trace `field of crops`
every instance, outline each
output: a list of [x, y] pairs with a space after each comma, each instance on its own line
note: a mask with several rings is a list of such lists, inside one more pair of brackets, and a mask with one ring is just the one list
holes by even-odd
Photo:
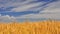
[[20, 22], [16, 23], [18, 22], [5, 23], [0, 23], [0, 34], [60, 34], [60, 21], [56, 21], [52, 20], [53, 21], [49, 20], [46, 20], [48, 21], [42, 21], [34, 22], [30, 22], [26, 21], [28, 22], [18, 23]]

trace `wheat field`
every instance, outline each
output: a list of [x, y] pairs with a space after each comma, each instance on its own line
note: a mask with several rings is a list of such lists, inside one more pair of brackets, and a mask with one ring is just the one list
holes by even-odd
[[60, 34], [60, 21], [56, 21], [52, 20], [53, 21], [50, 20], [46, 20], [48, 21], [41, 21], [33, 22], [29, 22], [29, 21], [21, 23], [20, 22], [16, 23], [18, 22], [5, 23], [0, 23], [0, 34]]

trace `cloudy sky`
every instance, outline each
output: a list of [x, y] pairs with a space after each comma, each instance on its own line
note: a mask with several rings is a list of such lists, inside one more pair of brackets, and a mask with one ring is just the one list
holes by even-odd
[[27, 19], [33, 21], [43, 20], [48, 19], [60, 19], [60, 0], [0, 0], [0, 22], [4, 22], [17, 21], [22, 21]]

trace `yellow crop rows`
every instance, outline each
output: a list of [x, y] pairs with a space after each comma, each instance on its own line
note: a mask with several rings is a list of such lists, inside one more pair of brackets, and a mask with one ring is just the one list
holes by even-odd
[[52, 21], [46, 20], [48, 21], [43, 21], [33, 22], [29, 22], [19, 23], [15, 22], [7, 23], [0, 23], [0, 34], [60, 34], [60, 21]]

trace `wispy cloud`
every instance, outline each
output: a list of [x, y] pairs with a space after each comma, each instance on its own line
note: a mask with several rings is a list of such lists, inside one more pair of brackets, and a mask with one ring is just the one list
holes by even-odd
[[[6, 0], [2, 1], [4, 0], [0, 0], [0, 14], [3, 14], [1, 15], [0, 16], [0, 21], [10, 21], [17, 20], [23, 18], [29, 18], [27, 19], [34, 18], [34, 19], [37, 18], [35, 19], [42, 18], [46, 18], [49, 19], [47, 18], [56, 19], [60, 19], [60, 14], [59, 16], [60, 12], [60, 0], [56, 1], [58, 0], [10, 0], [12, 1], [8, 0], [9, 1]], [[34, 12], [39, 12], [37, 14]], [[14, 17], [15, 15], [16, 17]], [[34, 14], [33, 15], [33, 13], [34, 13]], [[2, 16], [3, 15], [5, 16]], [[19, 16], [17, 16], [17, 15], [18, 15]]]
[[30, 10], [30, 7], [33, 11], [34, 10], [36, 9], [33, 7], [37, 7], [47, 3], [52, 1], [56, 1], [54, 0], [7, 0], [9, 1], [6, 0], [2, 1], [4, 0], [0, 0], [0, 8], [5, 11], [5, 10], [8, 11], [12, 11], [19, 12], [23, 11]]
[[35, 9], [33, 8], [39, 6], [44, 3], [40, 2], [37, 2], [39, 3], [35, 3], [24, 5], [20, 6], [16, 8], [13, 8], [12, 11], [17, 12], [26, 11], [30, 11], [28, 10], [32, 8]]
[[41, 13], [36, 14], [32, 14], [24, 15], [16, 18], [45, 18], [50, 19], [48, 18], [53, 19], [60, 19], [60, 1], [56, 1], [58, 2], [51, 3], [47, 5], [49, 7], [43, 8], [45, 9], [40, 12]]
[[[32, 11], [37, 10], [35, 11], [41, 10], [41, 6], [43, 9], [44, 6], [48, 4], [53, 2], [53, 0], [46, 2], [44, 2], [45, 0], [42, 1], [40, 0], [42, 2], [33, 2], [33, 0], [28, 1], [30, 0], [28, 0], [24, 2], [26, 2], [26, 5], [25, 3], [22, 5], [12, 9], [12, 11], [16, 12], [27, 11]], [[29, 3], [32, 2], [34, 3]]]

